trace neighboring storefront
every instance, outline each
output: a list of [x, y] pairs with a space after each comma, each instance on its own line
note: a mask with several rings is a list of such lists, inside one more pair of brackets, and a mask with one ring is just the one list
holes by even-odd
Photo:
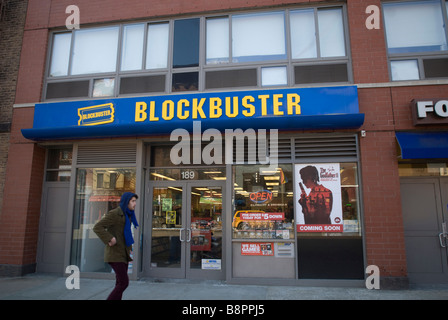
[[402, 197], [403, 217], [407, 255], [409, 277], [415, 282], [428, 283], [444, 283], [448, 280], [447, 259], [448, 231], [447, 227], [448, 207], [448, 134], [446, 127], [448, 116], [448, 99], [438, 98], [436, 99], [413, 99], [410, 105], [413, 125], [417, 129], [423, 126], [432, 131], [405, 131], [396, 133], [399, 158], [399, 171]]

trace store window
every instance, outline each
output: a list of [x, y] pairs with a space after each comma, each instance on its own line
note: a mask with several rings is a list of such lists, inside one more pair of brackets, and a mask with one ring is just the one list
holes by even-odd
[[242, 165], [233, 167], [234, 197], [234, 206], [232, 223], [233, 239], [244, 239], [248, 240], [259, 239], [271, 239], [294, 240], [294, 216], [292, 166], [281, 164], [274, 170], [267, 166], [254, 166]]
[[133, 168], [84, 168], [77, 171], [76, 191], [73, 220], [73, 227], [71, 251], [71, 264], [79, 266], [81, 272], [111, 272], [110, 266], [104, 262], [104, 244], [96, 235], [92, 229], [95, 223], [111, 210], [117, 207], [124, 192], [135, 192], [136, 182], [136, 170]]
[[173, 67], [176, 68], [195, 67], [199, 66], [199, 47], [200, 31], [199, 33], [200, 22], [199, 18], [193, 18], [195, 19], [176, 20], [174, 24], [174, 37], [173, 60]]
[[[207, 166], [212, 163], [207, 163], [207, 157], [198, 157], [198, 154], [204, 154], [204, 151], [211, 156], [209, 160], [213, 159], [213, 163], [220, 167], [225, 164], [225, 150], [220, 148], [215, 148], [214, 150], [210, 150], [207, 144], [201, 145], [199, 151], [199, 146], [192, 143], [189, 147], [184, 145], [171, 145], [151, 146], [151, 167], [163, 167], [196, 166]], [[213, 170], [205, 170], [208, 171], [215, 171]]]
[[71, 41], [72, 33], [58, 33], [60, 34], [55, 34], [53, 38], [53, 42], [52, 59], [50, 67], [50, 74], [49, 72], [50, 77], [64, 76], [68, 75], [69, 60], [70, 54]]
[[262, 68], [262, 85], [263, 87], [268, 86], [282, 86], [287, 85], [288, 82], [287, 77], [287, 67], [283, 66], [279, 66], [281, 67], [266, 67]]
[[77, 75], [93, 73], [101, 73], [114, 72], [116, 69], [118, 46], [119, 27], [107, 27], [105, 28], [85, 29], [81, 29], [74, 33], [74, 37], [72, 65], [70, 75]]
[[71, 147], [67, 148], [48, 149], [47, 158], [46, 172], [46, 176], [45, 180], [48, 181], [55, 182], [70, 181], [71, 177], [72, 159], [72, 148]]
[[448, 77], [448, 57], [447, 34], [446, 28], [447, 18], [443, 11], [446, 11], [448, 6], [447, 2], [443, 0], [431, 0], [427, 1], [414, 1], [383, 3], [384, 20], [391, 73], [391, 77], [392, 81], [408, 80], [431, 79], [435, 78]]
[[269, 12], [267, 13], [240, 15], [234, 15], [232, 18], [232, 52], [233, 62], [261, 61], [266, 60], [281, 60], [286, 59], [286, 46], [285, 23], [284, 12]]
[[[314, 58], [321, 57], [325, 58], [332, 57], [342, 57], [346, 55], [342, 8], [331, 8], [329, 9], [318, 9], [316, 14], [314, 9], [295, 10], [291, 12], [291, 33], [292, 59], [298, 59]], [[317, 21], [317, 29], [316, 26], [316, 19]]]
[[138, 24], [136, 25], [132, 25], [124, 26], [123, 31], [123, 42], [122, 46], [121, 67], [122, 71], [136, 70], [140, 70], [142, 68], [143, 58], [144, 31], [145, 25], [143, 24]]
[[220, 17], [218, 18], [211, 18], [207, 19], [206, 24], [206, 63], [209, 64], [229, 63], [229, 17]]
[[313, 163], [311, 164], [295, 164], [296, 199], [295, 208], [296, 213], [297, 231], [298, 275], [300, 279], [364, 279], [363, 251], [359, 203], [358, 169], [356, 163]]
[[146, 69], [150, 70], [153, 69], [164, 69], [168, 67], [168, 58], [169, 36], [169, 23], [153, 23], [148, 26], [147, 46], [146, 65]]
[[415, 162], [403, 161], [399, 163], [399, 177], [418, 177], [433, 176], [448, 177], [448, 163], [444, 162]]

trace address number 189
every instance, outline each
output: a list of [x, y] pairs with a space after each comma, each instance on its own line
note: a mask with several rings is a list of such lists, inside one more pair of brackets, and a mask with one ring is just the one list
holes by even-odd
[[181, 178], [184, 180], [191, 180], [195, 179], [195, 171], [182, 171], [181, 174]]

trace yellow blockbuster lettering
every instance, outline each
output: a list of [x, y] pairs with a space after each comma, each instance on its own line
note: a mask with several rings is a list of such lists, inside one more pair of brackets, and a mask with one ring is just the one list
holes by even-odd
[[169, 120], [173, 119], [174, 115], [174, 102], [170, 100], [165, 100], [162, 105], [162, 118], [165, 120]]
[[[300, 115], [301, 113], [301, 108], [299, 104], [300, 100], [300, 96], [298, 94], [294, 93], [292, 94], [287, 94], [287, 111], [288, 115], [297, 114], [295, 115]], [[294, 111], [294, 107], [295, 109], [295, 114]]]
[[243, 110], [242, 112], [244, 116], [249, 117], [253, 116], [255, 113], [255, 106], [247, 102], [252, 102], [252, 104], [255, 100], [254, 97], [250, 96], [245, 96], [242, 100], [242, 104], [244, 108], [249, 109], [247, 110]]
[[193, 99], [192, 110], [192, 119], [197, 119], [198, 117], [198, 112], [201, 118], [206, 118], [205, 114], [202, 108], [206, 100], [206, 98], [201, 98], [199, 102], [197, 98], [195, 98]]
[[183, 106], [188, 107], [189, 107], [189, 101], [186, 99], [182, 99], [178, 101], [177, 106], [177, 116], [178, 118], [183, 120], [188, 118], [189, 116], [189, 112], [188, 110], [183, 113], [182, 114], [183, 108]]
[[147, 118], [147, 114], [146, 112], [147, 108], [147, 104], [144, 102], [138, 102], [136, 103], [135, 112], [135, 122], [142, 122], [146, 120]]
[[239, 112], [238, 107], [238, 97], [233, 97], [233, 104], [231, 101], [231, 97], [227, 97], [225, 98], [226, 104], [226, 116], [230, 118], [233, 118], [237, 116]]
[[261, 100], [261, 104], [262, 116], [266, 116], [267, 114], [267, 100], [269, 97], [269, 95], [260, 95], [257, 97]]
[[156, 117], [155, 114], [155, 101], [151, 101], [150, 104], [150, 119], [148, 120], [153, 121], [159, 121], [159, 117]]
[[283, 115], [284, 113], [284, 112], [279, 110], [279, 106], [280, 107], [284, 104], [279, 100], [283, 98], [283, 94], [274, 94], [273, 97], [273, 114], [276, 115]]
[[219, 98], [210, 98], [210, 110], [209, 117], [212, 118], [220, 118], [222, 114], [222, 108], [221, 110], [222, 100]]

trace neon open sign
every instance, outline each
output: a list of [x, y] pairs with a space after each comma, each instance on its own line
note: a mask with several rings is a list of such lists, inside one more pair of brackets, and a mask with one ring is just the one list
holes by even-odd
[[258, 204], [263, 203], [268, 203], [272, 200], [272, 196], [273, 196], [272, 192], [268, 190], [264, 190], [262, 191], [254, 192], [250, 193], [249, 197], [251, 201]]

